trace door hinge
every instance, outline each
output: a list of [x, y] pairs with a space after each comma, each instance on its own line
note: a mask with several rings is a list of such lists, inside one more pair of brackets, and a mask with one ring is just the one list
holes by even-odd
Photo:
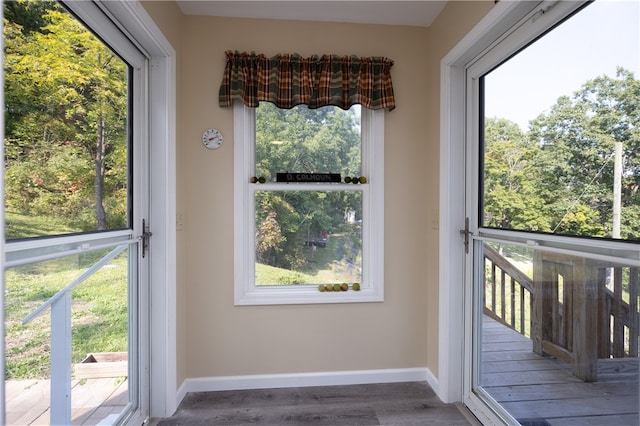
[[467, 255], [469, 252], [469, 239], [472, 234], [473, 233], [469, 231], [469, 217], [465, 218], [465, 228], [459, 231], [461, 235], [463, 235], [464, 240], [465, 252]]
[[149, 230], [149, 228], [146, 223], [145, 219], [143, 219], [142, 222], [142, 258], [145, 258], [146, 253], [149, 247], [149, 239], [152, 235], [152, 234]]

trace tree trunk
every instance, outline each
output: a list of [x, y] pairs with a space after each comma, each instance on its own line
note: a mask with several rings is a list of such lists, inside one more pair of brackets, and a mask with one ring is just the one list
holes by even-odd
[[98, 128], [96, 142], [96, 153], [94, 161], [95, 167], [95, 174], [94, 187], [96, 208], [97, 230], [106, 230], [106, 214], [103, 203], [105, 172], [105, 161], [106, 145], [104, 124], [105, 124], [104, 118], [100, 117], [98, 120]]

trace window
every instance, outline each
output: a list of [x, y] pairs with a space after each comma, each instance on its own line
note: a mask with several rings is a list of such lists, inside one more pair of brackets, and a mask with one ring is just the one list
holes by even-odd
[[364, 109], [357, 105], [346, 111], [335, 107], [311, 109], [301, 105], [287, 111], [269, 103], [262, 103], [255, 109], [237, 103], [234, 107], [236, 144], [235, 149], [235, 304], [240, 305], [269, 304], [371, 302], [383, 301], [383, 112]]

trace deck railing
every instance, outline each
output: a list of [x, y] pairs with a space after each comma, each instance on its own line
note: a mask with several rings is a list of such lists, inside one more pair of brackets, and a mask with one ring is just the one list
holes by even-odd
[[586, 381], [596, 381], [598, 372], [598, 360], [628, 357], [638, 357], [638, 338], [640, 330], [638, 304], [640, 268], [596, 261], [574, 256], [537, 251], [533, 260], [532, 280], [493, 248], [484, 246], [485, 271], [485, 296], [484, 313], [533, 340], [533, 352], [555, 356], [570, 364], [576, 376]]
[[598, 270], [598, 282], [605, 284], [599, 287], [599, 321], [598, 358], [607, 358], [638, 357], [639, 316], [638, 311], [638, 298], [640, 269], [636, 267], [626, 267], [606, 265], [601, 265]]
[[534, 286], [532, 280], [497, 251], [486, 244], [484, 248], [485, 270], [485, 293], [484, 314], [530, 338], [532, 294]]
[[72, 373], [72, 291], [105, 265], [111, 260], [127, 249], [128, 244], [122, 244], [115, 248], [85, 271], [77, 278], [63, 288], [23, 319], [22, 324], [27, 324], [51, 307], [50, 368], [50, 425], [68, 425], [72, 423], [71, 391]]

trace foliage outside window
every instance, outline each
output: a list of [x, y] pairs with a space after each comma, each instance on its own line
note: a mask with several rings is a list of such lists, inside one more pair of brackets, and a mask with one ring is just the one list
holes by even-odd
[[[527, 130], [523, 132], [515, 122], [501, 118], [486, 118], [484, 122], [484, 192], [483, 225], [487, 227], [573, 236], [640, 240], [640, 156], [640, 109], [638, 105], [640, 82], [630, 71], [619, 68], [616, 76], [600, 76], [585, 82], [580, 90], [570, 96], [561, 96], [550, 109], [531, 121]], [[619, 165], [616, 169], [615, 146], [619, 146]], [[614, 220], [615, 204], [619, 207], [618, 217]], [[617, 200], [614, 196], [616, 188], [620, 195]]]
[[[382, 300], [382, 159], [383, 111], [376, 112], [355, 106], [346, 111], [336, 107], [310, 109], [303, 105], [288, 109], [281, 109], [270, 103], [263, 102], [256, 109], [235, 105], [237, 143], [236, 148], [236, 304], [317, 303], [338, 303]], [[300, 182], [290, 183], [278, 182], [277, 173], [340, 174], [341, 182]], [[367, 177], [366, 183], [345, 183], [344, 178], [352, 182], [362, 176]], [[264, 183], [252, 183], [252, 176], [263, 179]]]
[[130, 226], [128, 134], [128, 83], [129, 69], [127, 64], [56, 2], [4, 2], [4, 66], [6, 115], [5, 140], [6, 238], [10, 239], [59, 234], [122, 229]]

